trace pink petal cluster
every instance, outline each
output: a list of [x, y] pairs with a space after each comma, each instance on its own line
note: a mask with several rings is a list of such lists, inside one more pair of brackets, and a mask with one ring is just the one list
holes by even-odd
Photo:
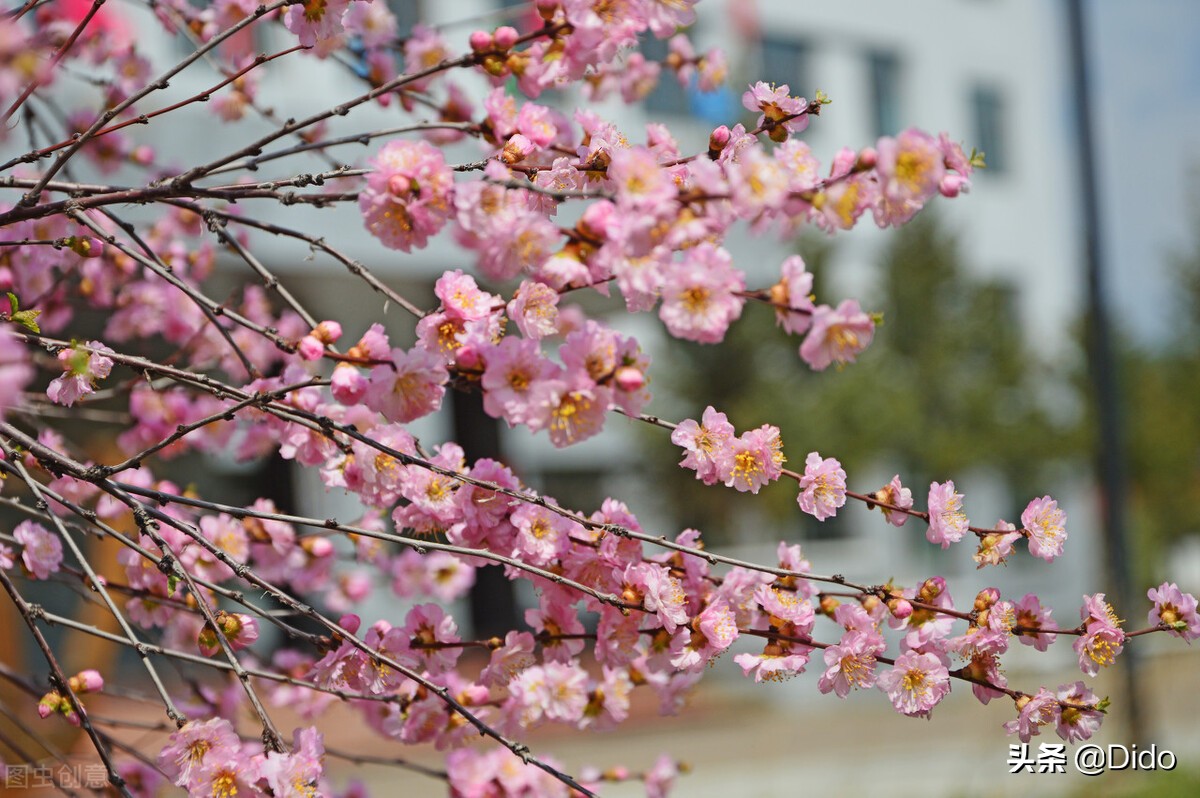
[[801, 492], [797, 499], [800, 509], [821, 521], [836, 515], [837, 509], [845, 505], [846, 497], [846, 474], [838, 460], [834, 458], [823, 458], [816, 452], [811, 452], [807, 455], [805, 470], [799, 481]]
[[1106, 602], [1103, 592], [1084, 597], [1084, 605], [1079, 612], [1084, 623], [1084, 634], [1078, 637], [1073, 645], [1078, 657], [1081, 670], [1089, 676], [1095, 676], [1101, 668], [1112, 664], [1123, 649], [1126, 634], [1120, 627], [1121, 622], [1117, 617], [1111, 605]]
[[64, 369], [64, 373], [52, 381], [46, 391], [50, 399], [58, 404], [70, 406], [77, 400], [94, 392], [96, 381], [108, 377], [114, 363], [106, 354], [113, 354], [113, 350], [97, 341], [89, 341], [86, 348], [67, 348], [59, 352], [57, 356]]
[[23, 520], [13, 531], [13, 536], [22, 546], [22, 561], [27, 569], [36, 579], [45, 580], [58, 571], [63, 558], [62, 543], [58, 536], [36, 522]]
[[1061, 555], [1067, 535], [1065, 530], [1066, 514], [1058, 506], [1056, 501], [1047, 496], [1030, 501], [1022, 513], [1021, 522], [1029, 537], [1029, 545], [1030, 553], [1048, 562]]
[[1189, 642], [1200, 637], [1200, 617], [1197, 613], [1197, 598], [1189, 593], [1183, 593], [1175, 583], [1164, 583], [1148, 591], [1147, 596], [1155, 604], [1148, 614], [1148, 622], [1152, 625], [1166, 625], [1170, 630], [1170, 634]]
[[448, 167], [441, 151], [424, 141], [397, 140], [388, 143], [369, 162], [375, 169], [368, 175], [366, 188], [359, 195], [359, 204], [367, 229], [386, 246], [406, 252], [426, 246], [429, 237], [435, 235], [444, 225], [452, 210], [454, 185], [453, 174]]
[[962, 539], [969, 527], [969, 522], [962, 508], [963, 495], [956, 492], [953, 480], [942, 483], [931, 483], [928, 499], [929, 525], [926, 535], [929, 542], [939, 544], [945, 549]]

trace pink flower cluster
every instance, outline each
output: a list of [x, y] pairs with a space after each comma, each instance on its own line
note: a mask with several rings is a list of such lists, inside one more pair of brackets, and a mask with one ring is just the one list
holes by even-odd
[[689, 419], [680, 423], [671, 434], [672, 442], [683, 447], [686, 453], [680, 466], [696, 471], [696, 478], [709, 485], [719, 482], [743, 492], [757, 493], [765, 485], [778, 479], [785, 461], [779, 431], [775, 426], [765, 425], [736, 437], [734, 428], [725, 415], [708, 406], [699, 422]]

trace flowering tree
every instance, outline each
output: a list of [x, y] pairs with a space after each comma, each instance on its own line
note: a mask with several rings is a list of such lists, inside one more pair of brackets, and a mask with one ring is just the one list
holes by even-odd
[[[661, 78], [713, 89], [727, 72], [721, 52], [696, 53], [687, 36], [695, 0], [537, 0], [525, 25], [476, 30], [460, 43], [419, 25], [404, 39], [385, 4], [366, 0], [146, 2], [161, 28], [193, 45], [176, 65], [153, 65], [140, 50], [134, 24], [105, 3], [28, 1], [0, 16], [0, 97], [8, 157], [0, 169], [0, 281], [9, 298], [0, 329], [0, 500], [23, 520], [2, 530], [0, 582], [45, 660], [42, 673], [0, 672], [36, 700], [38, 714], [81, 726], [120, 795], [155, 795], [169, 782], [195, 795], [340, 795], [323, 773], [337, 746], [321, 728], [323, 712], [336, 698], [351, 703], [383, 739], [447, 750], [444, 779], [453, 795], [593, 795], [605, 780], [643, 779], [650, 795], [664, 794], [676, 772], [670, 757], [643, 774], [616, 768], [572, 775], [520, 742], [536, 724], [609, 729], [626, 719], [634, 690], [654, 690], [667, 713], [739, 636], [754, 642], [731, 659], [755, 681], [787, 679], [815, 663], [822, 693], [877, 688], [900, 714], [926, 717], [954, 686], [1016, 704], [1007, 731], [1025, 740], [1050, 728], [1069, 742], [1090, 737], [1106, 708], [1081, 680], [1054, 688], [1008, 685], [999, 663], [1012, 642], [1044, 650], [1063, 635], [1073, 639], [1082, 672], [1092, 677], [1137, 636], [1156, 631], [1190, 640], [1200, 636], [1195, 599], [1166, 583], [1149, 593], [1147, 626], [1126, 631], [1101, 592], [1085, 598], [1078, 625], [1054, 619], [1034, 594], [1011, 598], [987, 588], [961, 609], [939, 575], [914, 585], [862, 584], [812, 570], [797, 544], [779, 543], [777, 562], [747, 563], [705, 549], [700, 530], [645, 530], [620, 498], [573, 509], [527, 487], [510, 465], [486, 457], [468, 463], [459, 444], [419, 442], [408, 425], [441, 410], [448, 390], [479, 394], [487, 414], [566, 447], [601, 433], [610, 413], [624, 414], [682, 450], [682, 465], [713, 490], [755, 492], [780, 479], [796, 483], [798, 511], [824, 521], [853, 501], [944, 549], [972, 538], [980, 568], [1028, 554], [1053, 561], [1067, 540], [1065, 513], [1049, 495], [1031, 500], [1017, 524], [971, 525], [952, 479], [931, 484], [922, 510], [898, 475], [880, 489], [856, 493], [836, 457], [787, 449], [772, 424], [739, 432], [717, 407], [675, 423], [647, 414], [650, 360], [635, 339], [561, 301], [570, 292], [593, 289], [630, 314], [656, 312], [669, 337], [718, 343], [751, 303], [776, 316], [782, 334], [800, 337], [797, 363], [816, 370], [853, 362], [875, 337], [877, 320], [853, 299], [823, 305], [800, 256], [786, 258], [773, 285], [749, 286], [722, 241], [737, 224], [790, 236], [807, 224], [835, 233], [870, 215], [882, 228], [904, 224], [935, 196], [958, 197], [981, 160], [947, 137], [910, 129], [861, 149], [843, 148], [825, 170], [799, 137], [829, 100], [757, 82], [741, 98], [756, 122], [713, 129], [706, 152], [684, 153], [662, 124], [636, 136], [581, 108], [569, 117], [536, 99], [569, 89], [636, 102]], [[362, 504], [354, 523], [299, 515], [264, 498], [246, 505], [185, 489], [156, 475], [166, 460], [187, 452], [229, 452], [240, 458], [284, 457]], [[165, 746], [145, 752], [115, 745], [106, 720], [89, 718], [84, 695], [111, 688], [116, 674], [67, 673], [41, 629], [49, 623], [132, 648], [164, 713]], [[380, 246], [406, 254], [451, 235], [475, 269], [446, 271], [436, 282], [437, 307], [423, 308], [344, 252], [335, 229], [315, 230], [263, 218], [263, 206], [332, 208], [352, 202]], [[415, 345], [395, 346], [379, 322], [314, 317], [255, 251], [265, 234], [299, 240], [411, 315]], [[501, 638], [465, 639], [443, 605], [464, 594], [484, 567], [535, 585], [538, 605]], [[310, 57], [361, 82], [359, 93], [304, 118], [277, 118], [257, 92], [259, 73]], [[161, 117], [207, 100], [224, 123], [214, 160], [180, 168], [134, 138]], [[111, 629], [52, 612], [26, 598], [33, 582], [67, 585], [82, 579], [111, 615]], [[120, 456], [93, 462], [57, 428], [59, 418], [118, 424]], [[362, 618], [353, 610], [371, 589], [370, 569], [415, 605], [402, 618]], [[325, 125], [369, 103], [395, 110], [404, 126], [335, 136]], [[204, 58], [223, 76], [199, 95], [166, 101], [169, 81]], [[219, 250], [245, 266], [246, 285], [220, 300], [209, 280]], [[285, 27], [290, 46], [267, 55], [246, 54], [247, 31]], [[639, 35], [670, 39], [661, 65], [635, 52]], [[237, 120], [254, 113], [273, 125], [266, 135], [239, 138]], [[284, 704], [309, 723], [287, 735], [271, 717]], [[341, 145], [367, 143], [372, 153], [360, 167], [342, 162]], [[474, 140], [479, 158], [455, 163], [443, 145]], [[273, 651], [255, 643], [266, 625], [289, 644]], [[87, 309], [104, 314], [103, 331], [89, 334]], [[316, 155], [325, 171], [287, 170]], [[251, 177], [268, 163], [281, 177]], [[136, 181], [108, 182], [118, 168]], [[115, 550], [110, 568], [94, 553]]]

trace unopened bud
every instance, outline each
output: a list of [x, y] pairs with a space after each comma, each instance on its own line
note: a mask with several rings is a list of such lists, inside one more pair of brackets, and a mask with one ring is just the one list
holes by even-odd
[[78, 673], [74, 676], [70, 677], [68, 683], [72, 691], [79, 693], [98, 692], [103, 689], [104, 683], [102, 676], [97, 670], [92, 669], [88, 669]]
[[100, 240], [92, 237], [82, 236], [74, 236], [67, 240], [68, 247], [76, 254], [84, 258], [92, 258], [101, 256], [103, 252], [103, 245]]
[[974, 602], [974, 609], [981, 612], [991, 608], [1000, 598], [1000, 593], [998, 589], [993, 587], [989, 587], [979, 591]]
[[712, 131], [709, 140], [709, 153], [720, 153], [728, 144], [731, 138], [731, 132], [727, 126], [721, 125]]
[[918, 592], [918, 598], [923, 601], [927, 602], [931, 602], [943, 593], [946, 587], [945, 578], [938, 576], [927, 579], [923, 584]]
[[324, 344], [331, 344], [337, 341], [342, 335], [342, 328], [339, 322], [328, 320], [320, 322], [310, 333]]
[[646, 384], [646, 378], [644, 374], [640, 369], [630, 366], [622, 366], [616, 369], [614, 377], [614, 381], [618, 389], [625, 392], [634, 392], [642, 389]]
[[872, 147], [865, 147], [859, 154], [856, 164], [857, 169], [863, 171], [871, 169], [875, 167], [877, 163], [877, 151]]
[[939, 185], [939, 191], [944, 197], [953, 198], [969, 190], [970, 184], [966, 178], [960, 175], [954, 174], [949, 174], [944, 176]]
[[477, 53], [487, 52], [492, 49], [493, 43], [492, 36], [485, 31], [481, 30], [476, 30], [469, 35], [469, 44], [472, 50]]
[[838, 606], [840, 606], [840, 601], [832, 596], [823, 596], [820, 601], [819, 608], [821, 613], [829, 617], [833, 617], [835, 611]]
[[507, 50], [513, 47], [517, 42], [519, 38], [519, 34], [517, 30], [510, 26], [503, 26], [496, 29], [494, 36], [495, 46], [502, 50]]
[[535, 145], [525, 136], [519, 133], [515, 133], [505, 145], [500, 155], [500, 160], [504, 163], [511, 166], [522, 161], [535, 150]]
[[899, 620], [903, 620], [911, 616], [913, 612], [913, 608], [911, 604], [907, 599], [901, 598], [892, 598], [887, 601], [887, 606], [892, 615]]

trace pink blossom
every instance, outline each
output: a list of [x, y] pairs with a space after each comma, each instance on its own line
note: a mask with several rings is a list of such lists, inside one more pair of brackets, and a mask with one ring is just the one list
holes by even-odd
[[510, 426], [529, 424], [538, 430], [543, 422], [533, 405], [538, 385], [556, 372], [557, 366], [543, 356], [535, 340], [506, 336], [495, 346], [484, 350], [485, 368], [481, 381], [484, 392], [484, 409], [492, 417], [505, 419]]
[[448, 315], [467, 321], [476, 321], [489, 316], [500, 299], [480, 289], [473, 277], [459, 270], [445, 272], [435, 283], [435, 295], [441, 300], [443, 308]]
[[805, 471], [799, 481], [801, 492], [797, 499], [800, 509], [822, 521], [837, 514], [837, 509], [844, 506], [846, 498], [846, 475], [839, 461], [834, 458], [823, 458], [816, 452], [810, 452], [807, 457]]
[[584, 641], [578, 638], [586, 632], [574, 606], [565, 606], [562, 602], [549, 601], [544, 593], [539, 599], [539, 607], [527, 610], [525, 614], [525, 622], [538, 633], [543, 633], [546, 639], [542, 639], [542, 656], [545, 661], [569, 662], [580, 654], [584, 648]]
[[268, 751], [258, 770], [271, 789], [274, 798], [306, 798], [318, 794], [318, 787], [323, 771], [323, 760], [325, 752], [322, 733], [314, 727], [295, 729], [292, 751], [286, 754], [275, 751]]
[[1022, 742], [1028, 742], [1034, 736], [1040, 734], [1040, 728], [1051, 723], [1058, 724], [1060, 720], [1060, 707], [1056, 695], [1045, 688], [1040, 688], [1035, 696], [1023, 695], [1017, 701], [1019, 712], [1017, 720], [1004, 723], [1004, 728], [1008, 734], [1017, 734]]
[[643, 595], [642, 604], [647, 611], [655, 614], [665, 630], [673, 635], [677, 627], [686, 624], [689, 619], [686, 603], [687, 597], [680, 583], [666, 568], [650, 563], [641, 563], [626, 567], [624, 578], [627, 584], [634, 588]]
[[231, 651], [235, 651], [245, 648], [258, 639], [259, 633], [257, 620], [249, 615], [241, 613], [228, 613], [224, 611], [218, 611], [215, 616], [220, 631], [215, 630], [211, 624], [205, 624], [198, 637], [199, 650], [205, 657], [211, 657], [223, 650], [218, 639], [218, 634], [224, 637]]
[[510, 521], [517, 531], [514, 546], [514, 556], [531, 564], [543, 566], [558, 560], [567, 551], [572, 523], [558, 514], [540, 506], [522, 502], [511, 514]]
[[874, 493], [875, 500], [892, 507], [881, 506], [885, 519], [889, 524], [899, 527], [904, 526], [910, 515], [902, 510], [912, 509], [913, 503], [911, 490], [902, 486], [899, 476], [895, 474], [890, 483]]
[[1042, 633], [1036, 630], [1043, 629], [1052, 629], [1056, 628], [1052, 618], [1050, 609], [1043, 607], [1035, 594], [1029, 593], [1014, 604], [1016, 625], [1025, 628], [1014, 632], [1021, 643], [1035, 647], [1039, 651], [1045, 651], [1054, 640], [1056, 635]]
[[683, 447], [686, 453], [679, 466], [695, 470], [698, 479], [709, 485], [725, 480], [732, 471], [734, 428], [728, 421], [726, 415], [709, 406], [704, 411], [701, 424], [689, 418], [681, 422], [671, 434], [671, 442]]
[[762, 486], [779, 478], [785, 458], [782, 452], [782, 444], [778, 428], [771, 425], [764, 425], [757, 429], [748, 431], [733, 441], [730, 452], [731, 460], [729, 472], [725, 480], [725, 484], [743, 492], [748, 491], [756, 494]]
[[732, 259], [726, 250], [704, 242], [688, 252], [684, 261], [668, 269], [662, 289], [663, 302], [659, 314], [672, 336], [704, 343], [716, 343], [722, 340], [730, 324], [740, 316], [745, 300], [736, 294], [745, 290], [744, 275], [732, 267]]
[[882, 191], [879, 204], [876, 210], [876, 219], [880, 226], [900, 224], [907, 221], [923, 206], [924, 202], [938, 191], [945, 172], [943, 155], [936, 140], [928, 134], [915, 129], [907, 129], [897, 136], [881, 138], [876, 146], [877, 157], [876, 171]]
[[798, 255], [792, 255], [785, 259], [781, 266], [781, 277], [779, 282], [771, 288], [770, 297], [775, 306], [776, 321], [788, 334], [803, 334], [810, 328], [815, 307], [812, 296], [813, 275], [807, 271], [803, 259]]
[[[744, 675], [749, 676], [753, 671], [756, 682], [769, 681], [783, 681], [804, 672], [813, 648], [807, 645], [781, 640], [772, 640], [765, 645], [761, 653], [757, 654], [745, 653], [737, 655], [734, 660], [737, 665], [742, 668]], [[792, 630], [790, 625], [786, 624], [779, 632], [786, 634]]]
[[546, 379], [534, 387], [532, 401], [534, 415], [529, 426], [536, 429], [547, 428], [551, 442], [560, 448], [580, 442], [601, 432], [611, 400], [611, 389], [597, 385], [585, 374], [577, 373], [566, 379]]
[[488, 666], [484, 668], [480, 675], [480, 682], [500, 687], [506, 685], [517, 675], [524, 670], [534, 665], [537, 661], [533, 654], [535, 643], [534, 637], [528, 632], [508, 631], [502, 645], [492, 650]]
[[934, 654], [909, 651], [900, 656], [892, 669], [880, 673], [877, 679], [878, 685], [888, 696], [897, 711], [908, 716], [928, 717], [932, 709], [950, 690], [949, 672], [945, 664]]
[[608, 178], [615, 184], [618, 207], [627, 212], [641, 211], [661, 215], [672, 207], [678, 190], [669, 173], [659, 165], [656, 156], [646, 147], [634, 147], [614, 151], [607, 172]]
[[1012, 552], [1014, 543], [1022, 537], [1014, 525], [1001, 519], [997, 524], [995, 529], [981, 537], [978, 550], [973, 556], [979, 569], [987, 565], [996, 565], [1003, 564]]
[[36, 579], [45, 580], [58, 571], [62, 561], [62, 543], [58, 536], [39, 524], [32, 521], [23, 521], [13, 530], [13, 536], [22, 546], [22, 560], [26, 568]]
[[1155, 604], [1148, 614], [1148, 623], [1155, 626], [1162, 624], [1169, 628], [1169, 633], [1190, 643], [1194, 639], [1200, 638], [1200, 617], [1197, 613], [1197, 600], [1194, 595], [1182, 592], [1175, 583], [1164, 582], [1156, 588], [1151, 588], [1146, 595]]
[[862, 311], [857, 300], [846, 299], [835, 310], [825, 305], [817, 306], [812, 314], [812, 325], [799, 349], [800, 357], [815, 370], [822, 371], [832, 363], [855, 362], [857, 355], [869, 346], [873, 338], [875, 325], [870, 316]]
[[1103, 592], [1084, 597], [1085, 603], [1080, 612], [1085, 628], [1085, 633], [1076, 639], [1073, 647], [1077, 654], [1081, 671], [1090, 676], [1095, 676], [1101, 668], [1112, 664], [1123, 649], [1125, 634], [1120, 628], [1121, 621], [1117, 618], [1114, 609], [1106, 602]]
[[766, 130], [773, 141], [782, 142], [786, 140], [790, 132], [801, 132], [808, 127], [807, 103], [805, 99], [790, 96], [788, 84], [776, 86], [759, 81], [743, 94], [742, 103], [747, 110], [763, 112], [757, 122], [757, 126]]
[[688, 634], [686, 646], [673, 657], [671, 661], [676, 668], [696, 668], [708, 662], [726, 650], [739, 636], [735, 613], [723, 599], [717, 598], [708, 605], [697, 617], [692, 625], [692, 631]]
[[1054, 695], [1058, 700], [1075, 706], [1060, 706], [1056, 730], [1060, 737], [1070, 743], [1089, 740], [1100, 728], [1105, 713], [1098, 710], [1080, 709], [1080, 706], [1097, 706], [1100, 702], [1096, 695], [1081, 680], [1073, 683], [1061, 685]]
[[221, 717], [203, 721], [191, 721], [171, 734], [168, 743], [158, 755], [158, 764], [168, 778], [172, 778], [177, 786], [191, 786], [200, 770], [211, 763], [235, 756], [240, 749], [240, 741], [229, 720]]
[[435, 411], [441, 404], [449, 376], [439, 357], [417, 347], [407, 352], [399, 348], [392, 350], [390, 358], [394, 367], [378, 366], [372, 369], [368, 385], [362, 401], [366, 406], [380, 413], [391, 422], [407, 423]]
[[1066, 513], [1057, 507], [1056, 501], [1047, 496], [1030, 501], [1022, 513], [1021, 522], [1024, 528], [1029, 534], [1029, 549], [1032, 554], [1049, 562], [1062, 553], [1067, 534], [1065, 530]]
[[60, 351], [57, 356], [64, 369], [64, 373], [52, 381], [46, 390], [49, 398], [56, 403], [70, 406], [79, 399], [94, 392], [97, 380], [106, 378], [112, 370], [113, 360], [105, 355], [114, 351], [97, 341], [89, 341], [86, 348], [67, 348]]
[[315, 48], [314, 53], [323, 58], [333, 52], [341, 43], [341, 36], [344, 31], [342, 18], [348, 7], [350, 0], [303, 0], [303, 2], [288, 7], [284, 14], [283, 24], [298, 37], [301, 45]]
[[559, 293], [543, 283], [527, 280], [522, 282], [506, 308], [507, 314], [516, 324], [522, 335], [535, 341], [554, 334], [558, 331], [558, 311], [557, 307], [560, 297]]
[[440, 230], [451, 213], [453, 198], [453, 175], [446, 164], [441, 151], [424, 141], [395, 140], [386, 144], [370, 162], [375, 169], [367, 178], [367, 185], [358, 198], [367, 229], [386, 246], [406, 252], [425, 246], [429, 237]]
[[838, 643], [825, 649], [824, 654], [826, 669], [818, 681], [818, 688], [823, 693], [833, 692], [841, 698], [846, 697], [851, 689], [869, 688], [875, 684], [876, 656], [884, 650], [885, 644], [881, 636], [873, 631], [862, 631], [851, 629], [846, 632]]
[[950, 544], [960, 541], [968, 530], [969, 522], [962, 510], [962, 494], [956, 492], [953, 480], [942, 483], [931, 483], [928, 499], [929, 517], [929, 526], [925, 535], [929, 542], [940, 544], [943, 549], [949, 548]]

